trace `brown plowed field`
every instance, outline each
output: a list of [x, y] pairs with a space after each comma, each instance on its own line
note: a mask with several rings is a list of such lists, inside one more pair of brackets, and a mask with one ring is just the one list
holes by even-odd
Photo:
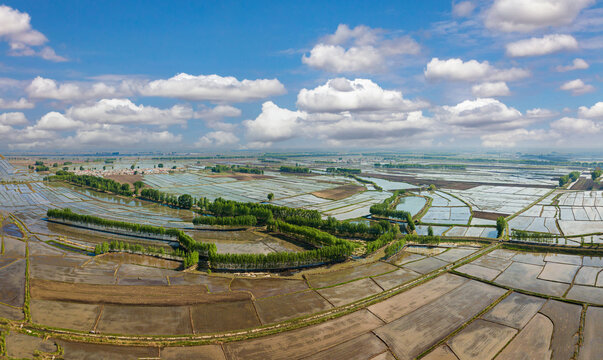
[[366, 189], [362, 186], [351, 184], [347, 184], [330, 189], [313, 192], [312, 195], [322, 198], [333, 200], [340, 200], [346, 198]]
[[252, 298], [247, 292], [232, 292], [221, 294], [211, 294], [207, 293], [206, 287], [202, 285], [143, 286], [82, 284], [58, 282], [45, 280], [31, 279], [31, 293], [33, 299], [54, 300], [63, 300], [83, 303], [102, 304], [160, 305], [184, 305], [238, 301]]

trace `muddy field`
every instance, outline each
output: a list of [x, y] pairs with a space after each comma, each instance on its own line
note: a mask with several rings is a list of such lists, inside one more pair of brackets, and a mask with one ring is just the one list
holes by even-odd
[[344, 199], [357, 193], [366, 190], [365, 186], [361, 186], [353, 184], [347, 184], [345, 185], [339, 186], [331, 189], [323, 190], [311, 193], [313, 195], [322, 198], [332, 200], [339, 200]]
[[69, 301], [82, 303], [95, 304], [160, 305], [184, 305], [206, 303], [228, 302], [249, 299], [250, 295], [245, 292], [233, 292], [222, 294], [209, 294], [205, 286], [183, 285], [157, 286], [134, 286], [124, 285], [118, 286], [106, 285], [76, 284], [33, 279], [31, 283], [31, 291], [33, 299]]

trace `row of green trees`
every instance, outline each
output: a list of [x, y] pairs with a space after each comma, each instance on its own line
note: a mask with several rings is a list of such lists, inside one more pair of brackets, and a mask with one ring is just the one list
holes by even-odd
[[255, 226], [257, 223], [257, 218], [252, 215], [240, 215], [242, 216], [226, 217], [204, 216], [195, 217], [192, 222], [196, 225], [222, 225], [233, 226], [237, 225], [246, 226]]
[[559, 186], [561, 187], [567, 184], [577, 180], [580, 176], [580, 172], [578, 171], [572, 171], [572, 172], [559, 178]]
[[392, 229], [378, 237], [377, 239], [373, 241], [367, 242], [366, 249], [366, 253], [367, 255], [372, 253], [391, 242], [395, 239], [398, 233], [399, 233], [396, 227], [392, 227]]
[[406, 237], [404, 237], [392, 243], [385, 248], [385, 255], [386, 257], [390, 257], [394, 255], [403, 249], [406, 244]]
[[319, 211], [278, 206], [270, 204], [252, 203], [244, 203], [218, 198], [211, 202], [207, 202], [202, 209], [216, 216], [232, 216], [251, 215], [255, 216], [260, 224], [265, 224], [273, 219], [278, 220], [283, 220], [292, 217], [298, 217], [308, 219], [321, 219], [321, 215]]
[[244, 167], [237, 165], [229, 165], [215, 164], [211, 169], [211, 171], [215, 173], [230, 172], [246, 173], [255, 174], [264, 174], [264, 171], [261, 169], [249, 167]]
[[507, 222], [505, 217], [501, 216], [499, 217], [498, 217], [496, 222], [497, 236], [499, 238], [504, 234], [505, 230], [507, 227]]
[[274, 221], [268, 224], [268, 230], [282, 233], [295, 235], [298, 238], [305, 242], [313, 245], [317, 247], [326, 247], [336, 245], [342, 245], [354, 248], [355, 244], [347, 240], [338, 238], [326, 232], [307, 226], [300, 226], [287, 223], [283, 221]]
[[361, 169], [343, 168], [328, 167], [327, 169], [326, 167], [326, 172], [330, 173], [349, 174], [361, 174]]
[[174, 249], [168, 252], [167, 253], [163, 247], [152, 247], [154, 246], [145, 247], [139, 244], [130, 244], [130, 243], [113, 240], [109, 243], [105, 242], [96, 245], [94, 251], [95, 255], [106, 253], [113, 251], [123, 251], [151, 255], [168, 255], [180, 257], [183, 259], [183, 267], [188, 268], [199, 262], [199, 254], [197, 251], [185, 252], [179, 249]]
[[292, 216], [284, 219], [285, 222], [296, 225], [308, 226], [339, 235], [346, 236], [351, 236], [363, 238], [374, 238], [388, 231], [392, 225], [386, 219], [378, 222], [372, 222], [368, 225], [362, 222], [355, 223], [340, 221], [332, 217], [328, 217], [327, 219], [306, 218], [302, 217]]
[[310, 171], [310, 169], [306, 167], [296, 166], [292, 166], [282, 165], [284, 166], [280, 166], [280, 172], [291, 173], [309, 173]]
[[381, 203], [372, 205], [369, 210], [371, 214], [376, 215], [392, 218], [402, 219], [407, 220], [410, 224], [412, 221], [412, 215], [407, 211], [391, 209], [391, 205], [399, 196], [404, 194], [406, 190], [396, 190], [393, 195], [386, 199]]
[[140, 193], [140, 198], [157, 202], [185, 209], [191, 209], [193, 205], [197, 202], [191, 195], [187, 194], [183, 194], [179, 196], [174, 195], [170, 194], [154, 189], [142, 189]]
[[215, 269], [238, 270], [264, 270], [290, 268], [342, 261], [348, 258], [353, 253], [353, 248], [345, 245], [336, 245], [300, 252], [280, 252], [264, 254], [213, 254], [210, 258], [210, 266]]
[[150, 225], [132, 223], [106, 219], [90, 215], [83, 215], [72, 212], [71, 209], [66, 208], [64, 209], [48, 209], [47, 216], [54, 219], [65, 220], [87, 224], [91, 224], [111, 228], [120, 229], [135, 233], [161, 235], [166, 235], [174, 237], [184, 249], [185, 252], [197, 251], [205, 255], [217, 252], [216, 244], [210, 243], [205, 243], [197, 242], [188, 235], [179, 229], [166, 229], [162, 227]]
[[361, 183], [366, 184], [370, 184], [378, 191], [382, 191], [383, 189], [382, 187], [378, 185], [373, 181], [372, 181], [358, 177], [357, 176], [352, 174], [348, 174], [348, 177], [352, 178]]
[[603, 175], [603, 170], [599, 169], [598, 169], [591, 171], [591, 176], [592, 180], [595, 180]]
[[558, 243], [559, 235], [556, 235], [545, 233], [530, 232], [518, 230], [513, 230], [511, 237], [514, 240], [527, 241], [543, 243]]
[[62, 170], [58, 170], [56, 175], [47, 177], [46, 180], [53, 181], [66, 181], [77, 185], [90, 187], [100, 191], [110, 192], [121, 195], [130, 196], [134, 193], [130, 189], [129, 184], [122, 184], [113, 180], [95, 176], [87, 175], [78, 175]]

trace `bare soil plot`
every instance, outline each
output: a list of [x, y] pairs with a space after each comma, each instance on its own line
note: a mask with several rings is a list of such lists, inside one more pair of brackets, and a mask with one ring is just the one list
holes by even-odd
[[28, 244], [29, 250], [29, 256], [44, 255], [46, 256], [51, 255], [62, 256], [67, 252], [56, 247], [39, 241], [32, 241], [31, 238]]
[[404, 265], [403, 267], [419, 273], [424, 274], [431, 272], [444, 266], [448, 264], [447, 262], [433, 257], [429, 257], [424, 259]]
[[341, 200], [353, 195], [359, 192], [366, 190], [364, 186], [353, 184], [348, 184], [329, 189], [317, 191], [312, 193], [312, 195], [322, 198], [332, 200]]
[[139, 286], [115, 285], [75, 284], [33, 279], [31, 283], [32, 298], [51, 300], [60, 300], [84, 303], [155, 305], [182, 305], [242, 300], [251, 298], [248, 293], [238, 292], [219, 294], [208, 294], [204, 286], [183, 285], [161, 286]]
[[89, 331], [93, 329], [102, 305], [97, 305], [74, 303], [58, 301], [42, 300], [32, 299], [30, 304], [31, 308], [32, 321], [35, 323], [52, 327], [66, 329], [71, 329], [83, 331]]
[[366, 264], [329, 272], [305, 275], [311, 287], [316, 288], [320, 288], [334, 285], [365, 277], [378, 275], [398, 269], [394, 266], [383, 262], [376, 262], [374, 263]]
[[603, 308], [595, 307], [589, 307], [586, 312], [585, 323], [583, 333], [583, 342], [579, 352], [579, 359], [582, 360], [600, 359], [600, 357], [603, 352]]
[[491, 256], [487, 254], [487, 255], [482, 256], [470, 263], [476, 265], [482, 266], [488, 268], [496, 270], [501, 271], [505, 270], [512, 262], [509, 260], [498, 257]]
[[25, 289], [25, 275], [26, 263], [25, 259], [20, 259], [0, 269], [0, 302], [6, 304], [17, 307], [19, 307], [23, 305]]
[[421, 275], [413, 271], [406, 269], [398, 269], [398, 270], [382, 275], [376, 276], [372, 278], [380, 287], [386, 290], [390, 289], [415, 279], [421, 276]]
[[542, 308], [540, 312], [549, 318], [553, 323], [554, 327], [551, 347], [553, 351], [552, 360], [563, 360], [572, 358], [579, 339], [578, 333], [580, 325], [580, 320], [582, 308], [580, 305], [572, 304], [553, 300], [549, 300]]
[[155, 286], [168, 285], [167, 277], [161, 278], [147, 278], [139, 277], [137, 278], [120, 278], [116, 281], [118, 285], [124, 285], [145, 286]]
[[412, 359], [428, 349], [451, 332], [473, 317], [489, 304], [504, 294], [504, 290], [496, 287], [475, 281], [469, 281], [425, 306], [390, 323], [374, 331], [390, 348], [399, 359]]
[[548, 253], [545, 258], [546, 263], [547, 262], [553, 262], [566, 264], [577, 265], [582, 265], [582, 257], [578, 255], [557, 254], [553, 253]]
[[449, 346], [460, 359], [473, 359], [477, 360], [486, 359], [493, 359], [498, 352], [513, 338], [518, 331], [513, 328], [483, 320], [478, 319], [474, 321], [448, 341]]
[[144, 182], [143, 181], [143, 176], [140, 174], [117, 174], [113, 175], [105, 175], [102, 177], [116, 181], [120, 183], [126, 183], [130, 185], [133, 190], [134, 186], [134, 183], [138, 181]]
[[97, 328], [97, 332], [108, 334], [154, 335], [165, 335], [192, 334], [192, 329], [189, 310], [189, 306], [156, 306], [112, 305], [105, 305]]
[[130, 346], [105, 345], [74, 342], [70, 342], [61, 340], [57, 340], [57, 342], [64, 350], [64, 358], [72, 360], [104, 360], [127, 359], [148, 359], [157, 358], [159, 354], [158, 348], [152, 347]]
[[21, 320], [24, 318], [24, 314], [21, 308], [14, 308], [7, 305], [0, 304], [0, 318], [3, 318], [13, 320]]
[[155, 268], [155, 267], [144, 266], [126, 263], [121, 265], [118, 270], [116, 274], [117, 278], [134, 278], [138, 277], [147, 278], [160, 278], [165, 280], [167, 276], [179, 275], [179, 272], [172, 270]]
[[603, 287], [595, 287], [579, 285], [574, 285], [567, 294], [566, 298], [580, 301], [592, 304], [603, 305]]
[[513, 261], [536, 265], [541, 265], [541, 266], [545, 265], [545, 261], [544, 259], [546, 255], [547, 254], [541, 253], [529, 253], [525, 252], [527, 253], [519, 253], [512, 258]]
[[169, 276], [170, 285], [201, 285], [206, 286], [209, 292], [212, 293], [226, 292], [229, 291], [229, 285], [232, 280], [231, 278], [222, 277], [216, 276], [210, 276], [202, 274], [188, 273], [183, 273], [173, 276]]
[[230, 286], [231, 290], [243, 290], [251, 292], [255, 298], [259, 298], [285, 294], [301, 291], [308, 289], [306, 282], [301, 280], [270, 278], [260, 279], [234, 278]]
[[514, 292], [513, 292], [482, 317], [484, 319], [504, 325], [518, 329], [522, 329], [539, 310], [547, 300]]
[[359, 311], [316, 325], [278, 334], [250, 340], [225, 344], [224, 351], [229, 359], [263, 360], [268, 359], [292, 359], [305, 357], [368, 332], [383, 324], [376, 316], [365, 310]]
[[501, 272], [501, 271], [496, 270], [477, 265], [472, 264], [466, 264], [456, 269], [458, 271], [478, 278], [483, 279], [490, 281], [497, 277]]
[[251, 300], [240, 300], [242, 301], [195, 305], [191, 306], [191, 315], [196, 333], [212, 333], [251, 328], [261, 325], [257, 315], [253, 304]]
[[477, 248], [473, 249], [459, 248], [452, 248], [440, 254], [435, 256], [435, 258], [451, 263], [459, 260], [460, 259], [470, 255], [478, 250]]
[[297, 293], [259, 299], [255, 301], [255, 306], [262, 323], [266, 324], [279, 322], [327, 310], [333, 306], [321, 296], [313, 290], [309, 290]]
[[550, 359], [552, 350], [550, 348], [551, 341], [553, 330], [553, 324], [549, 318], [541, 314], [536, 314], [530, 321], [499, 355], [496, 360], [523, 360]]
[[317, 292], [335, 306], [342, 306], [379, 293], [384, 290], [376, 284], [371, 278], [368, 278], [332, 287], [317, 290]]
[[462, 277], [446, 273], [432, 280], [403, 292], [383, 301], [368, 307], [368, 310], [375, 314], [386, 322], [390, 322], [407, 314], [429, 303], [469, 281]]
[[582, 285], [595, 286], [596, 284], [597, 275], [602, 269], [598, 267], [582, 266], [576, 275], [574, 280], [574, 284]]
[[507, 217], [509, 214], [498, 213], [496, 212], [476, 211], [472, 211], [474, 219], [475, 218], [491, 220], [496, 220], [500, 217]]
[[388, 262], [397, 265], [402, 265], [406, 263], [419, 260], [425, 258], [425, 256], [417, 254], [411, 253], [405, 251], [401, 251], [401, 252], [394, 256], [389, 259]]
[[369, 360], [396, 360], [392, 353], [388, 351], [386, 352], [373, 357]]
[[162, 269], [166, 269], [175, 270], [181, 267], [181, 263], [178, 261], [163, 259], [151, 256], [135, 254], [123, 253], [110, 253], [102, 255], [105, 260], [118, 263], [138, 265], [149, 267], [153, 267]]
[[540, 279], [560, 282], [571, 283], [574, 277], [580, 266], [558, 263], [547, 262], [542, 272], [538, 277]]
[[562, 296], [568, 288], [570, 284], [567, 284], [543, 280], [537, 278], [543, 267], [535, 265], [514, 262], [500, 275], [494, 280], [496, 283], [513, 288], [517, 288], [547, 295]]
[[362, 360], [369, 359], [374, 356], [378, 355], [387, 351], [386, 345], [376, 336], [372, 333], [368, 333], [349, 340], [323, 351], [317, 353], [303, 359], [322, 360], [342, 359], [351, 360]]
[[14, 239], [7, 237], [3, 238], [5, 250], [2, 256], [8, 258], [21, 258], [25, 257], [25, 253], [26, 243], [22, 241]]
[[53, 341], [14, 332], [10, 332], [6, 337], [7, 355], [12, 358], [16, 358], [20, 359], [25, 358], [30, 359], [34, 357], [34, 353], [37, 351], [45, 353], [52, 353], [57, 351], [57, 347]]
[[162, 360], [226, 360], [225, 356], [220, 345], [205, 345], [203, 346], [172, 347], [162, 348], [160, 354]]
[[436, 348], [424, 357], [421, 359], [426, 360], [458, 360], [458, 358], [447, 345], [444, 344]]

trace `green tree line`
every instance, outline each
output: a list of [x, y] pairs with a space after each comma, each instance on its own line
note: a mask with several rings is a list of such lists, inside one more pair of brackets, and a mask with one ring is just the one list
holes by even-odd
[[236, 225], [249, 226], [253, 226], [257, 224], [257, 218], [252, 215], [242, 215], [240, 216], [227, 217], [223, 217], [205, 216], [195, 217], [192, 222], [196, 225], [226, 225], [231, 226]]
[[50, 181], [65, 181], [77, 185], [90, 187], [99, 191], [110, 192], [121, 195], [130, 196], [134, 193], [130, 189], [129, 184], [122, 184], [113, 180], [95, 176], [87, 175], [78, 175], [62, 170], [58, 170], [56, 175], [45, 178]]
[[306, 167], [296, 166], [292, 166], [282, 165], [284, 166], [280, 166], [280, 172], [291, 173], [309, 173], [310, 171], [310, 169]]

